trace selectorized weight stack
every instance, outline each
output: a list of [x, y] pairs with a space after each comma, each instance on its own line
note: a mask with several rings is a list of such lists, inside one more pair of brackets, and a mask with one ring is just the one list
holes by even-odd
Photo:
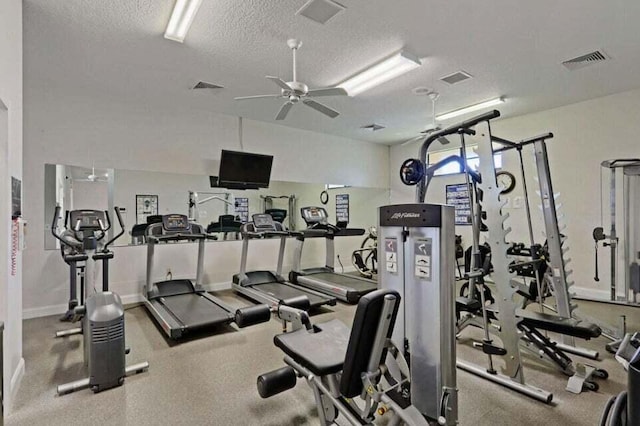
[[411, 402], [423, 415], [444, 425], [457, 425], [456, 351], [455, 332], [455, 301], [454, 297], [455, 279], [455, 248], [454, 207], [428, 204], [402, 204], [379, 207], [379, 255], [382, 263], [378, 273], [380, 288], [398, 292], [401, 301], [391, 341], [400, 349], [411, 367], [410, 388]]

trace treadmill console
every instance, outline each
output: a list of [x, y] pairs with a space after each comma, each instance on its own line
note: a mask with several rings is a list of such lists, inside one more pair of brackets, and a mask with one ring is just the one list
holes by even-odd
[[301, 210], [301, 214], [305, 222], [308, 226], [318, 223], [326, 224], [328, 221], [328, 215], [326, 211], [323, 207], [302, 207]]
[[254, 227], [257, 232], [264, 231], [270, 231], [277, 230], [273, 217], [269, 214], [252, 214], [252, 219]]
[[190, 231], [191, 225], [186, 215], [176, 214], [171, 214], [167, 215], [163, 215], [162, 219], [163, 229], [168, 232], [173, 232]]
[[73, 230], [78, 231], [105, 231], [107, 227], [105, 212], [97, 210], [74, 210], [69, 212], [70, 225]]

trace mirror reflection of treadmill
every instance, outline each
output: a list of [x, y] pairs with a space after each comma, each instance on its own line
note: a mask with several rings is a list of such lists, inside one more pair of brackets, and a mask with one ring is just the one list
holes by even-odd
[[[307, 297], [311, 309], [324, 305], [336, 305], [336, 298], [308, 289], [293, 285], [282, 276], [282, 267], [286, 241], [289, 236], [296, 233], [285, 230], [282, 224], [273, 220], [271, 214], [254, 214], [251, 222], [244, 224], [240, 230], [243, 237], [243, 247], [241, 261], [240, 273], [233, 275], [232, 288], [237, 292], [259, 303], [264, 303], [269, 305], [288, 304], [288, 302], [301, 297]], [[280, 242], [277, 268], [276, 272], [263, 270], [251, 271], [246, 271], [249, 241], [253, 239], [260, 239], [263, 238], [280, 238]]]
[[[359, 228], [340, 228], [328, 222], [328, 215], [325, 209], [321, 207], [302, 207], [301, 214], [306, 223], [308, 228], [302, 231], [300, 235], [296, 237], [297, 243], [294, 260], [294, 266], [289, 275], [289, 281], [293, 283], [337, 298], [348, 303], [356, 303], [361, 296], [377, 289], [377, 282], [363, 277], [335, 272], [334, 265], [335, 252], [334, 247], [334, 238], [344, 236], [363, 236], [366, 230]], [[325, 266], [321, 267], [301, 269], [301, 261], [305, 238], [319, 238], [323, 236], [326, 240], [326, 259]]]

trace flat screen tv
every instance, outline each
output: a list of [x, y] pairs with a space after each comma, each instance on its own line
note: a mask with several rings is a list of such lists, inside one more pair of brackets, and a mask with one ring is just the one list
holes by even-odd
[[270, 180], [273, 158], [274, 156], [225, 150], [222, 150], [220, 166], [218, 178], [218, 186], [231, 189], [249, 189], [268, 188]]

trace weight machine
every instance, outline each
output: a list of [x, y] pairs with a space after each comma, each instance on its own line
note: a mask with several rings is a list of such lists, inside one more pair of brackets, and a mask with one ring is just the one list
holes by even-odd
[[605, 233], [603, 222], [604, 216], [604, 200], [601, 193], [601, 225], [593, 229], [593, 236], [595, 243], [595, 273], [594, 280], [599, 283], [598, 256], [598, 246], [601, 241], [604, 247], [608, 247], [610, 252], [610, 265], [609, 302], [640, 306], [640, 159], [615, 159], [601, 162], [601, 191], [603, 186], [603, 171], [609, 171], [608, 191], [609, 231]]
[[[208, 202], [216, 200], [225, 204], [224, 209], [224, 214], [235, 214], [233, 210], [230, 211], [230, 207], [236, 207], [233, 198], [233, 194], [229, 192], [201, 192], [189, 191], [188, 212], [188, 218], [190, 222], [200, 223], [200, 215], [199, 206]], [[204, 195], [207, 198], [200, 198]]]
[[[474, 343], [487, 355], [488, 367], [484, 368], [459, 360], [457, 367], [547, 403], [551, 401], [553, 394], [526, 383], [520, 350], [521, 341], [538, 348], [531, 351], [543, 354], [566, 374], [572, 375], [566, 390], [578, 393], [584, 388], [597, 389], [592, 377], [606, 377], [606, 372], [579, 365], [575, 369], [565, 351], [593, 358], [598, 356], [597, 352], [576, 348], [573, 341], [574, 336], [589, 339], [600, 335], [601, 331], [597, 326], [571, 318], [574, 308], [571, 302], [567, 277], [571, 272], [565, 269], [569, 260], [564, 257], [567, 247], [558, 225], [558, 215], [548, 165], [545, 141], [553, 137], [550, 133], [516, 143], [492, 135], [489, 121], [501, 115], [495, 110], [429, 135], [422, 145], [419, 159], [406, 160], [399, 171], [403, 183], [416, 186], [416, 201], [424, 204], [427, 188], [432, 176], [430, 168], [425, 167], [429, 146], [440, 137], [457, 134], [461, 142], [461, 159], [467, 158], [465, 136], [478, 135], [479, 173], [473, 173], [463, 160], [462, 167], [471, 199], [471, 217], [473, 228], [472, 261], [471, 270], [467, 274], [470, 290], [476, 288], [481, 300], [456, 300], [459, 309], [482, 315], [483, 341]], [[551, 282], [556, 300], [556, 315], [519, 309], [515, 297], [520, 284], [512, 271], [514, 266], [507, 252], [510, 246], [505, 239], [511, 229], [504, 225], [509, 216], [504, 210], [505, 203], [501, 196], [506, 187], [498, 183], [494, 160], [494, 153], [515, 149], [519, 152], [527, 145], [534, 145], [542, 208], [550, 255], [548, 266], [552, 273], [547, 279]], [[492, 247], [490, 262], [481, 262], [479, 235], [483, 223], [486, 227]], [[496, 302], [492, 307], [487, 306], [482, 284], [484, 277], [490, 273], [494, 279], [497, 293]], [[530, 239], [533, 247], [533, 237], [524, 169], [521, 165], [526, 200]], [[551, 341], [538, 330], [557, 332], [563, 336], [563, 344]], [[504, 360], [501, 375], [494, 366], [494, 357]], [[502, 346], [495, 345], [492, 334], [499, 336]], [[491, 322], [492, 318], [500, 320], [497, 328]], [[501, 144], [501, 148], [494, 148], [494, 143]]]

